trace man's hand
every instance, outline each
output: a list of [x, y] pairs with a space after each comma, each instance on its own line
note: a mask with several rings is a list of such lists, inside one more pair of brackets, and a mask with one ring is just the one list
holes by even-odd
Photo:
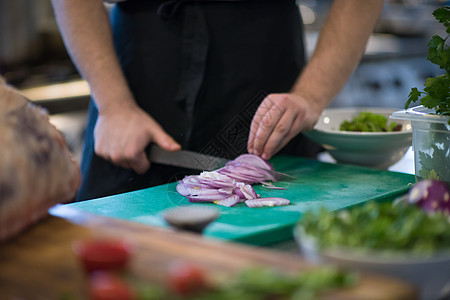
[[290, 141], [295, 136], [303, 130], [309, 130], [313, 128], [319, 117], [321, 112], [321, 108], [317, 107], [298, 95], [285, 93], [287, 94], [269, 94], [263, 101], [256, 112], [251, 124], [248, 145], [248, 152], [260, 156], [264, 159], [269, 159]]
[[335, 0], [320, 33], [314, 52], [291, 90], [291, 94], [274, 94], [267, 96], [256, 112], [251, 125], [248, 146], [248, 152], [258, 155], [267, 160], [276, 153], [289, 142], [292, 138], [303, 130], [312, 129], [322, 112], [342, 88], [357, 65], [364, 52], [367, 41], [382, 11], [384, 0], [366, 0], [363, 5], [360, 0]]
[[154, 142], [166, 150], [171, 151], [175, 151], [181, 148], [179, 144], [170, 136], [166, 133], [160, 125], [150, 116], [138, 107], [134, 105], [127, 105], [118, 110], [100, 113], [96, 125], [94, 133], [95, 141], [95, 150], [96, 154], [122, 167], [132, 169], [139, 174], [145, 173], [150, 168], [150, 163], [145, 153], [145, 149], [150, 142]]
[[122, 71], [114, 49], [108, 13], [101, 0], [92, 1], [76, 0], [52, 0], [57, 21], [69, 53], [83, 76], [89, 83], [92, 95], [99, 110], [99, 114], [94, 133], [96, 154], [122, 167], [133, 169], [139, 174], [144, 173], [149, 169], [150, 164], [145, 154], [145, 149], [150, 142], [155, 142], [165, 150], [174, 151], [180, 149], [180, 145], [169, 136], [154, 119], [138, 107]]

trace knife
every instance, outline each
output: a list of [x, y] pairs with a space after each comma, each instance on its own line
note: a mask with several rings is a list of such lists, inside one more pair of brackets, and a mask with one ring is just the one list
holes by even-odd
[[166, 151], [156, 144], [152, 144], [147, 150], [147, 154], [150, 161], [156, 163], [186, 168], [198, 170], [211, 171], [218, 169], [224, 166], [228, 161], [227, 159], [212, 156], [204, 154], [186, 150], [170, 151]]
[[[179, 167], [183, 167], [191, 169], [207, 171], [214, 171], [224, 166], [229, 161], [225, 159], [187, 150], [167, 151], [155, 144], [151, 144], [147, 149], [147, 153], [148, 157], [151, 162]], [[275, 177], [277, 181], [283, 180], [284, 181], [290, 181], [297, 179], [294, 176], [284, 173], [272, 170], [264, 169]]]

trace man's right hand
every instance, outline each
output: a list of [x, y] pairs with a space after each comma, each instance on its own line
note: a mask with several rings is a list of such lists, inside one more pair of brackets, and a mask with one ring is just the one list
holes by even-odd
[[138, 107], [134, 100], [123, 73], [114, 49], [108, 13], [101, 0], [92, 1], [78, 0], [52, 0], [57, 21], [68, 50], [84, 79], [89, 83], [92, 95], [100, 111], [94, 133], [96, 154], [122, 167], [132, 169], [141, 174], [147, 171], [150, 165], [145, 153], [145, 149], [150, 142], [154, 142], [166, 150], [175, 151], [181, 148], [179, 144], [170, 137], [154, 119]]
[[164, 149], [170, 151], [176, 151], [181, 149], [181, 146], [169, 135], [164, 130], [153, 118], [136, 105], [132, 104], [128, 105], [124, 105], [119, 109], [111, 110], [99, 113], [94, 133], [95, 145], [95, 150], [96, 154], [113, 163], [124, 168], [133, 169], [136, 173], [141, 174], [145, 173], [150, 167], [150, 163], [145, 152], [145, 148], [152, 142], [157, 144]]

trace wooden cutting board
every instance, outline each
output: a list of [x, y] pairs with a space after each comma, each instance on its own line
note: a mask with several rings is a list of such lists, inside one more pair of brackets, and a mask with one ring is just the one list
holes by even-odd
[[243, 202], [230, 208], [208, 203], [204, 204], [190, 204], [187, 199], [175, 192], [176, 182], [132, 192], [77, 203], [69, 204], [70, 207], [100, 215], [127, 220], [154, 226], [167, 226], [162, 217], [162, 212], [167, 209], [182, 205], [197, 205], [212, 206], [220, 210], [221, 216], [205, 230], [204, 235], [216, 238], [237, 241], [255, 245], [267, 245], [292, 238], [292, 229], [305, 211], [325, 207], [331, 210], [336, 210], [360, 204], [372, 199], [378, 200], [391, 199], [406, 192], [415, 179], [413, 175], [348, 165], [325, 163], [298, 157], [278, 156], [271, 160], [275, 170], [295, 176], [296, 180], [276, 183], [277, 186], [285, 187], [287, 190], [272, 190], [255, 185], [255, 191], [263, 197], [280, 197], [289, 199], [292, 203], [288, 206], [256, 208], [248, 208]]
[[[133, 222], [97, 216], [63, 206], [54, 208], [52, 212], [66, 219], [49, 216], [16, 237], [0, 245], [0, 299], [88, 299], [88, 277], [83, 271], [79, 262], [73, 254], [71, 249], [74, 241], [94, 237], [113, 237], [130, 239], [137, 245], [137, 251], [132, 257], [126, 273], [133, 278], [133, 282], [156, 284], [164, 287], [167, 283], [168, 269], [172, 261], [181, 259], [194, 263], [203, 269], [209, 278], [218, 275], [223, 275], [227, 278], [247, 267], [265, 267], [288, 273], [297, 273], [312, 267], [306, 264], [298, 254], [282, 253], [256, 247], [233, 243], [205, 239], [200, 236], [186, 232], [177, 232], [163, 228], [152, 227]], [[364, 299], [383, 300], [417, 300], [418, 295], [413, 286], [397, 279], [366, 274], [361, 274], [359, 283], [354, 288], [328, 292], [319, 299], [348, 300]]]

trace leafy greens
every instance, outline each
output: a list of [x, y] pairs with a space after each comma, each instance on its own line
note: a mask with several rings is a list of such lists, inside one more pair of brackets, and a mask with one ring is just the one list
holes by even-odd
[[395, 122], [388, 124], [387, 118], [383, 115], [378, 114], [369, 112], [361, 112], [355, 117], [350, 121], [344, 120], [340, 125], [340, 131], [348, 131], [371, 132], [387, 132], [400, 130]]
[[437, 9], [433, 12], [434, 17], [445, 26], [447, 35], [445, 38], [435, 35], [431, 38], [428, 44], [429, 49], [427, 59], [434, 64], [438, 65], [445, 73], [436, 77], [426, 79], [423, 91], [419, 91], [416, 87], [412, 88], [407, 101], [405, 104], [405, 110], [411, 105], [411, 103], [419, 101], [425, 108], [435, 109], [436, 114], [443, 115], [450, 115], [450, 49], [447, 43], [450, 33], [450, 6], [445, 6]]
[[391, 201], [380, 203], [372, 201], [363, 205], [335, 212], [329, 211], [324, 208], [317, 212], [307, 211], [300, 221], [300, 225], [308, 235], [317, 239], [318, 247], [327, 248], [341, 247], [370, 252], [379, 249], [385, 253], [392, 253], [398, 251], [403, 251], [423, 255], [431, 255], [440, 251], [450, 251], [450, 240], [449, 221], [446, 215], [441, 212], [433, 214], [427, 214], [417, 206], [400, 203], [393, 204]]

